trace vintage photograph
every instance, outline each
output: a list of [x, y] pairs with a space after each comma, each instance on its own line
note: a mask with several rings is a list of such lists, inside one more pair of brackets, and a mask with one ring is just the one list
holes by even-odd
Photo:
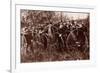
[[85, 60], [89, 60], [90, 58], [90, 41], [89, 43], [90, 37], [90, 32], [89, 28], [90, 24], [90, 14], [86, 12], [79, 12], [61, 11], [54, 11], [40, 10], [36, 10], [20, 9], [20, 57], [21, 63], [41, 62], [45, 62], [60, 61], [68, 61]]

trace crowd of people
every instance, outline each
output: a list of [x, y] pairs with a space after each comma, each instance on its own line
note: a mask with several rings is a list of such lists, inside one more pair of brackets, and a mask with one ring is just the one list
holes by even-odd
[[[47, 23], [43, 24], [39, 24], [36, 26], [32, 26], [32, 24], [31, 23], [27, 24], [29, 25], [22, 28], [21, 29], [21, 48], [26, 48], [26, 51], [29, 52], [29, 51], [34, 52], [34, 47], [35, 49], [42, 48], [43, 50], [47, 50], [49, 49], [50, 51], [51, 47], [53, 49], [57, 49], [59, 51], [64, 51], [69, 48], [68, 45], [67, 41], [68, 42], [69, 41], [73, 41], [68, 39], [68, 35], [70, 34], [75, 41], [75, 34], [71, 33], [72, 32], [75, 30], [82, 31], [81, 33], [85, 32], [86, 33], [88, 34], [89, 30], [88, 30], [89, 28], [85, 26], [89, 24], [88, 23], [84, 23], [81, 19], [81, 21], [71, 20], [72, 21], [63, 22], [59, 22], [55, 24], [52, 22]], [[81, 46], [76, 40], [76, 43], [78, 43], [78, 46], [81, 47]], [[81, 38], [82, 38], [81, 34], [79, 34]], [[81, 41], [84, 42], [86, 41]], [[87, 34], [86, 36], [88, 36]]]

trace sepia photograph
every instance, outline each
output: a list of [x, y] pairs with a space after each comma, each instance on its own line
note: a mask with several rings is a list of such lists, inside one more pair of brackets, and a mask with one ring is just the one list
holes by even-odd
[[46, 62], [63, 61], [70, 61], [85, 60], [89, 60], [90, 58], [90, 14], [87, 12], [80, 12], [62, 11], [56, 11], [40, 10], [36, 10], [20, 9], [20, 57], [21, 63], [25, 63], [40, 62]]

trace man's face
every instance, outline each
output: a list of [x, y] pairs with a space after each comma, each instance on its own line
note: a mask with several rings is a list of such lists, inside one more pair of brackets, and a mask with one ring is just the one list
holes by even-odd
[[29, 32], [28, 31], [28, 28], [25, 28], [25, 33]]
[[28, 29], [31, 30], [33, 28], [30, 26], [28, 26]]
[[59, 28], [62, 28], [63, 26], [64, 25], [60, 24]]

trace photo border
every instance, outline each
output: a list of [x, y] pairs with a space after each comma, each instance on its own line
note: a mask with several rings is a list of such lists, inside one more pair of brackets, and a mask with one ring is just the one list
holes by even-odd
[[[16, 61], [17, 59], [16, 59], [16, 5], [31, 5], [31, 4], [15, 4], [15, 57], [12, 57], [12, 56], [14, 54], [12, 49], [12, 45], [13, 43], [12, 42], [13, 40], [12, 40], [13, 34], [12, 31], [14, 30], [12, 29], [12, 19], [13, 17], [12, 17], [13, 15], [12, 15], [12, 12], [13, 10], [12, 10], [12, 7], [11, 7], [11, 11], [10, 11], [11, 18], [10, 19], [11, 21], [10, 22], [11, 22], [11, 26], [10, 27], [11, 27], [11, 30], [10, 29], [11, 37], [10, 38], [11, 39], [11, 42], [10, 42], [11, 45], [10, 46], [11, 46], [11, 53], [10, 52], [11, 60], [10, 63], [11, 65], [10, 64], [11, 72], [16, 72], [17, 71], [17, 68], [16, 68]], [[43, 6], [45, 6], [45, 7], [58, 7], [58, 8], [60, 7], [63, 8], [63, 6], [46, 6], [46, 5], [32, 5], [32, 6], [40, 6], [41, 7], [41, 6], [43, 7]], [[78, 9], [89, 9], [94, 11], [94, 8], [93, 7], [92, 8], [88, 8], [88, 7], [84, 8], [84, 7], [80, 7]], [[77, 8], [76, 6], [75, 7], [71, 7], [69, 6], [69, 7], [68, 6], [64, 6], [64, 8]], [[94, 65], [95, 64], [95, 61], [93, 61], [93, 63], [89, 65]], [[14, 61], [13, 59], [15, 59]], [[13, 6], [11, 5], [11, 6]], [[90, 29], [90, 27], [89, 28]], [[38, 64], [38, 65], [40, 65]], [[91, 23], [91, 22], [90, 22]], [[94, 22], [95, 23], [95, 22]], [[90, 35], [91, 36], [91, 35]], [[95, 54], [95, 53], [94, 53]], [[14, 62], [15, 61], [15, 62]], [[71, 67], [72, 67], [72, 66]]]

